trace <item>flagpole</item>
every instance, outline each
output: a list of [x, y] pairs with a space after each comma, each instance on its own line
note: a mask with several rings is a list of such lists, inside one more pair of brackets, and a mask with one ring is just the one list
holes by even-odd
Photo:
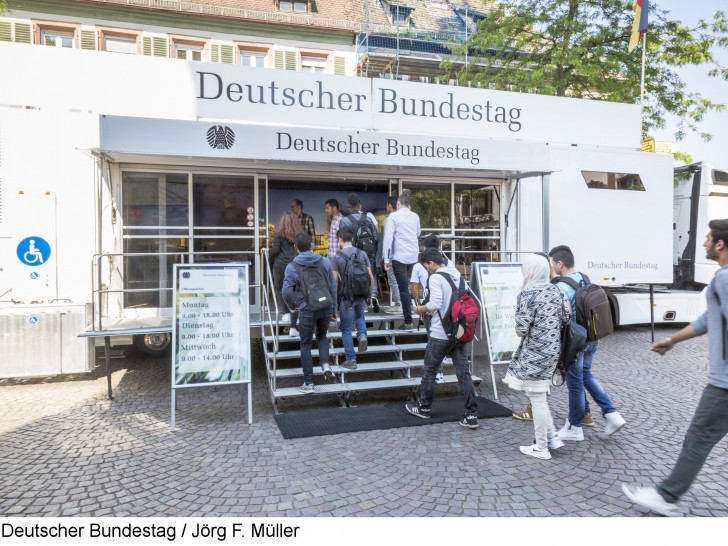
[[641, 100], [640, 98], [641, 109], [644, 110], [644, 103], [645, 81], [645, 72], [646, 52], [647, 32], [645, 31], [643, 38], [642, 64], [641, 71]]

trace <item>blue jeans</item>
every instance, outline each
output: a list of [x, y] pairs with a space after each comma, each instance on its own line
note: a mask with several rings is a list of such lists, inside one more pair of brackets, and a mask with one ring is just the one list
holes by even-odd
[[451, 341], [429, 337], [427, 344], [422, 375], [419, 404], [421, 408], [428, 410], [432, 404], [435, 387], [435, 376], [445, 357], [449, 354], [452, 358], [460, 389], [465, 399], [465, 415], [477, 415], [477, 408], [476, 395], [467, 359], [468, 344], [457, 343], [453, 345]]
[[356, 361], [356, 356], [354, 349], [352, 334], [352, 325], [356, 325], [357, 337], [362, 335], [366, 336], [367, 332], [364, 316], [364, 311], [366, 307], [366, 302], [362, 297], [353, 301], [342, 300], [339, 305], [340, 327], [339, 327], [342, 334], [342, 340], [345, 352], [346, 360], [352, 361]]
[[406, 264], [396, 261], [392, 261], [391, 266], [394, 271], [396, 281], [400, 296], [403, 311], [404, 323], [412, 323], [412, 312], [411, 295], [409, 289], [409, 281], [411, 277], [414, 264]]
[[576, 361], [572, 364], [567, 373], [566, 380], [569, 396], [569, 422], [571, 426], [581, 427], [585, 413], [586, 401], [585, 391], [589, 393], [596, 403], [600, 406], [603, 415], [617, 411], [612, 402], [597, 380], [593, 376], [591, 372], [592, 361], [600, 343], [596, 340], [587, 343], [583, 352], [579, 353]]
[[333, 311], [331, 308], [319, 311], [312, 311], [306, 307], [300, 310], [298, 319], [299, 327], [301, 360], [305, 384], [314, 384], [313, 371], [313, 362], [312, 353], [313, 335], [314, 331], [318, 342], [319, 362], [321, 365], [330, 363], [329, 358], [329, 346], [327, 338], [327, 334]]

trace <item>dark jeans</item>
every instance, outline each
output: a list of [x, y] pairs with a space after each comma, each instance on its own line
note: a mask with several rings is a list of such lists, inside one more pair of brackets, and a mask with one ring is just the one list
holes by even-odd
[[427, 344], [423, 367], [419, 405], [424, 409], [429, 409], [432, 404], [435, 387], [435, 376], [445, 357], [449, 354], [453, 361], [461, 392], [465, 399], [465, 415], [477, 415], [477, 406], [475, 390], [467, 359], [468, 344], [458, 343], [454, 345], [450, 341], [429, 337]]
[[364, 311], [367, 307], [365, 298], [359, 298], [353, 301], [343, 300], [339, 303], [340, 329], [342, 336], [342, 342], [344, 347], [346, 360], [356, 362], [356, 355], [354, 348], [352, 334], [352, 326], [356, 326], [357, 337], [362, 335], [366, 336], [367, 332], [364, 316]]
[[728, 432], [728, 389], [724, 389], [708, 384], [704, 390], [684, 440], [679, 458], [670, 475], [657, 486], [657, 490], [667, 502], [675, 503], [689, 489], [705, 462], [711, 450]]
[[330, 363], [329, 356], [329, 346], [327, 338], [327, 334], [333, 312], [331, 308], [319, 311], [312, 311], [307, 308], [303, 308], [300, 312], [299, 317], [299, 328], [301, 360], [305, 384], [314, 384], [312, 349], [314, 331], [318, 342], [319, 362], [321, 365]]
[[396, 261], [392, 261], [391, 264], [397, 284], [403, 309], [403, 314], [405, 323], [412, 323], [412, 314], [411, 295], [409, 289], [409, 283], [414, 265], [415, 264], [406, 264]]

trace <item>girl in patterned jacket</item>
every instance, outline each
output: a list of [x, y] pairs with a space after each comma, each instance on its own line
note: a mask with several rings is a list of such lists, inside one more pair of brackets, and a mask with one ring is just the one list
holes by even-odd
[[550, 449], [556, 449], [564, 445], [558, 437], [547, 399], [552, 377], [557, 364], [561, 348], [561, 329], [570, 319], [570, 306], [559, 288], [549, 283], [550, 277], [550, 263], [547, 256], [532, 254], [526, 256], [523, 264], [524, 282], [517, 301], [516, 322], [516, 332], [522, 338], [521, 343], [514, 355], [503, 380], [510, 388], [525, 392], [530, 398], [533, 414], [535, 440], [532, 445], [519, 447], [522, 453], [541, 459], [551, 459]]

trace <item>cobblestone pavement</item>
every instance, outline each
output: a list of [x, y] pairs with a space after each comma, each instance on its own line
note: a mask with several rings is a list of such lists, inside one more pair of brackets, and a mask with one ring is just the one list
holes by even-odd
[[[259, 346], [254, 378], [254, 425], [247, 425], [247, 409], [240, 403], [240, 388], [186, 389], [178, 394], [177, 432], [170, 433], [170, 382], [168, 361], [135, 356], [113, 361], [114, 401], [107, 401], [102, 358], [94, 373], [53, 379], [0, 380], [0, 514], [19, 516], [406, 516], [646, 516], [648, 512], [629, 503], [621, 493], [619, 482], [648, 482], [661, 479], [673, 463], [704, 384], [707, 365], [707, 338], [682, 343], [664, 357], [649, 352], [650, 336], [648, 327], [623, 328], [602, 342], [593, 370], [629, 424], [611, 439], [599, 436], [605, 421], [598, 415], [595, 429], [585, 429], [585, 442], [569, 442], [547, 462], [520, 455], [517, 446], [532, 443], [532, 424], [509, 418], [483, 420], [479, 430], [469, 430], [452, 423], [284, 441], [273, 419]], [[717, 445], [694, 486], [682, 502], [689, 516], [728, 516], [725, 470], [726, 440]], [[549, 402], [559, 427], [567, 413], [566, 387], [555, 388]], [[525, 397], [500, 385], [501, 404], [519, 409], [525, 405]], [[318, 397], [299, 404], [333, 406], [336, 400]], [[483, 396], [492, 397], [490, 382], [485, 379], [478, 389]], [[487, 366], [476, 361], [476, 373], [488, 379]], [[389, 392], [386, 399], [406, 401], [403, 392]], [[658, 337], [675, 330], [658, 328]], [[359, 403], [373, 402], [365, 396]]]

